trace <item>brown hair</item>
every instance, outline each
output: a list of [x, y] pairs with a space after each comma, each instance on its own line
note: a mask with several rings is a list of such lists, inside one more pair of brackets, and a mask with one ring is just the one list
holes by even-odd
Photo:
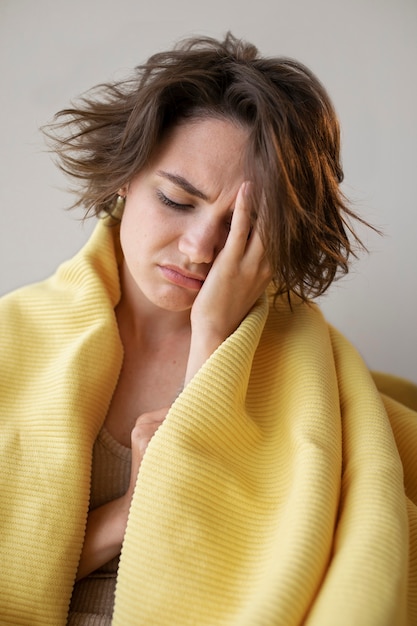
[[253, 200], [258, 211], [261, 235], [272, 266], [277, 294], [294, 292], [304, 300], [322, 294], [339, 274], [348, 273], [348, 257], [355, 254], [349, 235], [360, 244], [348, 220], [353, 217], [360, 219], [350, 209], [339, 186], [344, 177], [340, 161], [340, 134], [338, 120], [326, 90], [312, 72], [301, 63], [285, 57], [261, 58], [256, 47], [228, 33], [222, 42], [204, 36], [186, 39], [169, 51], [155, 54], [127, 80], [99, 85], [85, 94], [76, 106], [57, 112], [53, 124], [44, 129], [58, 156], [59, 167], [79, 182], [77, 205], [83, 205], [88, 213], [111, 213], [117, 191], [146, 166], [154, 150], [168, 129], [186, 118], [215, 116], [229, 119], [250, 129], [246, 160], [246, 174], [253, 182]]

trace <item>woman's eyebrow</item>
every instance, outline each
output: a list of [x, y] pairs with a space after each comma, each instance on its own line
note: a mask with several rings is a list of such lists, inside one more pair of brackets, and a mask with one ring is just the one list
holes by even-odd
[[161, 170], [157, 170], [158, 175], [167, 179], [176, 185], [180, 187], [189, 194], [199, 198], [203, 200], [208, 201], [209, 199], [207, 195], [198, 189], [183, 177], [172, 173]]

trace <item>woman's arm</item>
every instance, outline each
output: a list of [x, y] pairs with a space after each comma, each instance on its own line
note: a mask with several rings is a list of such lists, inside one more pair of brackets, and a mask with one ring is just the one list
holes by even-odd
[[76, 578], [78, 581], [109, 561], [120, 553], [126, 528], [131, 501], [133, 494], [139, 469], [148, 444], [154, 434], [165, 418], [169, 408], [163, 408], [152, 412], [142, 414], [137, 420], [131, 434], [132, 457], [130, 481], [128, 489], [124, 495], [91, 511], [88, 516], [85, 537]]
[[126, 527], [130, 501], [126, 496], [117, 499], [107, 503], [91, 511], [88, 517], [83, 547], [76, 578], [76, 580], [83, 578], [96, 569], [109, 561], [120, 552]]

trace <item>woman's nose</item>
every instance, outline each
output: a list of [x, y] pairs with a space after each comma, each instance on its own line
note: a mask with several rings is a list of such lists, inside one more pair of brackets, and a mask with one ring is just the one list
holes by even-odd
[[212, 263], [220, 250], [224, 245], [226, 237], [222, 235], [220, 225], [212, 221], [197, 221], [189, 225], [182, 234], [179, 240], [179, 249], [182, 254], [186, 255], [190, 263], [197, 264], [208, 264]]

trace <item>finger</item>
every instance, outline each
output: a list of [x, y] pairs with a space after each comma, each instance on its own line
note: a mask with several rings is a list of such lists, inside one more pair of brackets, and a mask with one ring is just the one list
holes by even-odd
[[131, 439], [132, 447], [137, 446], [142, 454], [143, 454], [150, 440], [164, 421], [166, 413], [164, 412], [155, 412], [153, 413], [146, 413], [139, 416], [131, 433]]
[[238, 255], [242, 255], [245, 249], [251, 230], [251, 216], [250, 193], [250, 189], [251, 183], [248, 181], [243, 182], [238, 191], [236, 198], [229, 235], [225, 247], [227, 246], [230, 252]]
[[247, 256], [253, 260], [257, 260], [260, 262], [267, 259], [265, 247], [260, 233], [258, 224], [256, 223], [253, 227], [249, 238], [247, 244], [246, 248], [246, 252]]
[[142, 424], [137, 426], [133, 429], [131, 438], [132, 444], [132, 448], [138, 448], [141, 458], [143, 456], [147, 448], [149, 443], [154, 436], [159, 427], [162, 423], [153, 423], [151, 424]]
[[140, 414], [136, 420], [136, 424], [141, 424], [149, 423], [160, 422], [164, 420], [168, 412], [170, 407], [162, 407], [162, 408]]
[[266, 257], [266, 250], [261, 235], [260, 222], [258, 219], [258, 212], [252, 210], [251, 215], [251, 230], [250, 235], [248, 239], [248, 243], [247, 250], [251, 251], [261, 258]]

